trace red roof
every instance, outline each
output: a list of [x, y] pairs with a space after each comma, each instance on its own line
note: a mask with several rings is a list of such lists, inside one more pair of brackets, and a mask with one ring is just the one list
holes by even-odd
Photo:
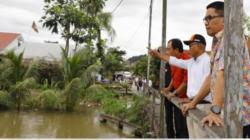
[[19, 36], [21, 34], [15, 33], [8, 33], [0, 32], [0, 50], [5, 48]]

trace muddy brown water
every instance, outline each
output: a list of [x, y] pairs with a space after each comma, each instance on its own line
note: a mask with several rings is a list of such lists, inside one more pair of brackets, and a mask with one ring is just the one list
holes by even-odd
[[65, 112], [44, 112], [24, 111], [20, 112], [14, 111], [0, 111], [0, 138], [131, 138], [131, 133], [125, 130], [120, 130], [115, 126], [111, 124], [104, 124], [100, 123], [98, 110], [94, 109], [87, 108], [80, 112], [67, 113]]

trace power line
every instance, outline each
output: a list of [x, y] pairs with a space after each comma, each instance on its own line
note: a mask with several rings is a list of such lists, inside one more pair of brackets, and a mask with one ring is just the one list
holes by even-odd
[[130, 41], [133, 41], [131, 40], [136, 38], [134, 38], [137, 33], [143, 26], [143, 25], [146, 21], [149, 15], [149, 12], [142, 20], [140, 24], [138, 25], [136, 29], [130, 37], [129, 40], [128, 40], [126, 45], [125, 46], [127, 46], [127, 44], [131, 43], [130, 44], [130, 45], [134, 43]]
[[[150, 11], [148, 11], [148, 14], [147, 12], [145, 16], [137, 27], [135, 31], [134, 31], [132, 35], [131, 33], [131, 35], [127, 42], [125, 46], [127, 46], [130, 42], [130, 46], [135, 43], [131, 40], [136, 38], [134, 38], [135, 36], [138, 32], [143, 26], [144, 23], [145, 25], [146, 20], [147, 20], [150, 13]], [[152, 6], [154, 2], [155, 1], [152, 1]], [[157, 4], [157, 0], [156, 3], [154, 4]]]
[[111, 13], [113, 14], [118, 8], [121, 4], [123, 1], [124, 0], [121, 0], [119, 3], [114, 9]]

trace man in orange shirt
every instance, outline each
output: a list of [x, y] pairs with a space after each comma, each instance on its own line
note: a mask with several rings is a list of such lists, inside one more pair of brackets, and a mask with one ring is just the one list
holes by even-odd
[[[186, 92], [187, 86], [187, 71], [181, 68], [171, 65], [171, 75], [172, 79], [171, 82], [168, 87], [164, 88], [163, 90], [163, 94], [168, 94], [169, 90], [170, 91], [172, 92], [172, 96], [177, 96], [182, 99], [187, 98]], [[173, 137], [180, 138], [188, 138], [188, 132], [187, 128], [186, 119], [183, 115], [180, 109], [173, 104], [169, 101], [168, 102], [168, 106], [169, 110], [166, 113], [167, 120], [165, 120], [169, 123], [173, 123], [173, 114], [174, 116], [175, 136]], [[184, 54], [182, 42], [178, 39], [172, 39], [168, 41], [167, 49], [167, 53], [171, 56], [173, 56], [179, 59], [181, 59], [185, 60], [190, 58], [185, 52]], [[170, 129], [172, 128], [167, 128]]]

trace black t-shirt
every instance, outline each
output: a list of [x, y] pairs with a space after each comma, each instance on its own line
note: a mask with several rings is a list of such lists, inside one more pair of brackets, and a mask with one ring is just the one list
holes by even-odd
[[[169, 64], [167, 63], [165, 66], [165, 87], [169, 85], [171, 81], [171, 68]], [[158, 67], [157, 71], [158, 70], [156, 74], [159, 76], [160, 76], [160, 68], [161, 62], [158, 58], [156, 61], [157, 69]]]
[[165, 67], [165, 68], [167, 71], [165, 73], [165, 86], [168, 86], [170, 84], [171, 80], [171, 68], [169, 64], [167, 63]]

